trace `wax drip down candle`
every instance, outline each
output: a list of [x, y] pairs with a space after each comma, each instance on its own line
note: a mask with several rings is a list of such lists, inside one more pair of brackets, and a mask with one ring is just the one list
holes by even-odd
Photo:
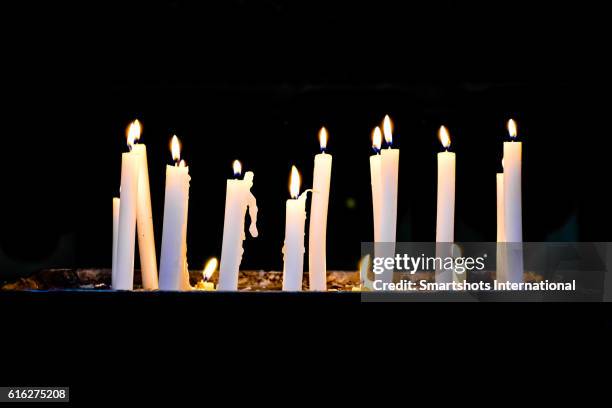
[[[454, 229], [455, 193], [455, 182], [456, 160], [455, 153], [449, 151], [451, 141], [449, 133], [445, 126], [441, 126], [438, 132], [438, 137], [445, 151], [439, 152], [437, 156], [438, 164], [437, 193], [436, 241], [436, 256], [442, 258], [453, 256]], [[453, 270], [438, 268], [436, 271], [436, 282], [449, 282], [454, 278]]]
[[315, 156], [314, 164], [313, 187], [310, 216], [309, 231], [309, 244], [308, 248], [309, 260], [309, 287], [311, 291], [325, 291], [327, 288], [326, 279], [327, 275], [326, 258], [326, 240], [328, 207], [332, 166], [332, 156], [326, 152], [328, 137], [327, 128], [321, 127], [319, 134], [321, 153]]
[[177, 137], [173, 136], [171, 143], [172, 156], [175, 164], [166, 166], [166, 181], [163, 228], [160, 267], [159, 286], [160, 290], [190, 290], [188, 269], [186, 252], [187, 252], [186, 242], [189, 190], [190, 179], [189, 170], [184, 161], [180, 159], [180, 144]]
[[220, 271], [218, 290], [233, 291], [237, 290], [239, 270], [244, 251], [242, 242], [246, 239], [245, 228], [245, 217], [248, 208], [250, 219], [249, 232], [253, 238], [258, 237], [258, 231], [256, 226], [258, 209], [255, 197], [251, 192], [254, 176], [253, 172], [246, 172], [243, 179], [238, 179], [242, 171], [241, 163], [236, 159], [233, 164], [233, 168], [235, 179], [227, 179], [225, 212]]
[[149, 181], [149, 177], [146, 146], [140, 141], [142, 129], [140, 121], [136, 120], [129, 125], [128, 133], [132, 133], [134, 144], [131, 153], [137, 156], [139, 170], [137, 204], [137, 232], [142, 281], [142, 285], [144, 289], [153, 290], [158, 288], [158, 274], [154, 235]]
[[282, 287], [284, 291], [302, 291], [304, 247], [305, 225], [306, 215], [305, 207], [306, 197], [308, 190], [299, 195], [300, 185], [300, 176], [296, 167], [292, 166], [290, 178], [290, 192], [291, 198], [287, 200], [286, 207], [285, 241], [282, 250], [284, 256], [283, 283]]
[[118, 290], [133, 290], [134, 263], [136, 228], [138, 186], [138, 180], [140, 172], [138, 156], [131, 153], [132, 148], [134, 144], [134, 133], [128, 133], [127, 142], [130, 152], [122, 153], [120, 198], [116, 252], [116, 260], [113, 264], [114, 268], [112, 271], [112, 288]]

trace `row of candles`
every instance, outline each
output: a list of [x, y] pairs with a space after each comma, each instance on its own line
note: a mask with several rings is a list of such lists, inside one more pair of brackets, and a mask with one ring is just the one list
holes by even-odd
[[[179, 140], [175, 135], [170, 139], [173, 164], [166, 167], [165, 197], [160, 266], [158, 274], [151, 205], [146, 146], [138, 141], [142, 132], [140, 122], [136, 120], [128, 126], [127, 141], [129, 151], [122, 154], [120, 198], [113, 198], [113, 235], [112, 288], [119, 290], [133, 290], [136, 235], [138, 241], [143, 289], [190, 290], [186, 242], [190, 176], [188, 165], [180, 158], [181, 148]], [[289, 186], [290, 196], [286, 203], [285, 241], [282, 250], [284, 259], [283, 278], [283, 290], [298, 291], [302, 289], [306, 217], [306, 195], [311, 192], [308, 257], [310, 290], [326, 291], [326, 243], [327, 217], [333, 156], [326, 151], [328, 134], [324, 126], [319, 133], [321, 153], [315, 155], [313, 187], [300, 193], [300, 175], [294, 165], [291, 170]], [[224, 224], [218, 290], [237, 291], [239, 270], [243, 254], [243, 241], [245, 237], [245, 217], [248, 210], [250, 218], [249, 234], [257, 238], [257, 203], [251, 191], [255, 177], [249, 170], [241, 180], [242, 170], [240, 161], [234, 161], [233, 166], [235, 178], [227, 180]], [[381, 128], [377, 126], [372, 133], [372, 146], [374, 153], [370, 158], [371, 181], [375, 242], [394, 243], [396, 239], [399, 156], [399, 149], [393, 147], [393, 128], [389, 116], [385, 116]], [[497, 173], [497, 242], [522, 242], [521, 185], [521, 166], [522, 144], [516, 140], [517, 135], [516, 122], [511, 119], [507, 124], [510, 140], [504, 142], [503, 173]], [[443, 125], [437, 134], [444, 149], [438, 155], [436, 242], [454, 243], [455, 178], [456, 154], [449, 150], [451, 142], [448, 130]], [[218, 264], [214, 259], [205, 266], [204, 280], [210, 279]], [[202, 282], [196, 287], [213, 291], [214, 285], [210, 282]]]

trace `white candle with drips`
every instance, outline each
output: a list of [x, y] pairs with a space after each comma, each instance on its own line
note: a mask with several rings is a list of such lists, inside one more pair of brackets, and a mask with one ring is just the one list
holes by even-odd
[[313, 189], [310, 214], [309, 237], [309, 244], [308, 248], [309, 258], [309, 287], [311, 291], [323, 291], [327, 290], [326, 281], [326, 243], [327, 221], [331, 174], [332, 168], [332, 156], [326, 152], [328, 136], [326, 128], [322, 127], [319, 134], [321, 153], [316, 155], [314, 162]]
[[251, 221], [249, 231], [252, 237], [257, 237], [258, 233], [256, 225], [258, 210], [255, 197], [251, 192], [254, 176], [253, 172], [246, 172], [243, 179], [239, 179], [242, 169], [241, 163], [237, 160], [233, 162], [233, 169], [236, 179], [227, 179], [224, 226], [218, 290], [234, 291], [238, 289], [239, 270], [244, 251], [242, 242], [246, 239], [245, 228], [245, 217], [248, 208]]
[[189, 282], [189, 277], [186, 252], [187, 253], [186, 241], [189, 191], [189, 185], [190, 181], [189, 170], [184, 161], [180, 160], [180, 145], [178, 139], [175, 135], [171, 143], [172, 154], [175, 164], [166, 166], [166, 181], [163, 229], [160, 265], [159, 288], [163, 290], [188, 290], [192, 288]]
[[445, 150], [437, 155], [438, 166], [437, 199], [436, 242], [443, 242], [450, 243], [454, 242], [454, 222], [455, 200], [455, 178], [456, 160], [455, 153], [448, 151], [451, 143], [450, 136], [446, 127], [441, 126], [438, 133], [440, 141]]

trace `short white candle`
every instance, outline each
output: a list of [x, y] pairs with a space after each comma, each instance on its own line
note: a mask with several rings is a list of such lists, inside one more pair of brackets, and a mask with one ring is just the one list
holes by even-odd
[[283, 291], [301, 291], [303, 274], [304, 242], [306, 213], [305, 209], [306, 191], [299, 195], [300, 183], [300, 176], [295, 166], [292, 166], [290, 181], [290, 190], [291, 198], [286, 201], [286, 216], [285, 239], [282, 251], [284, 255], [283, 282]]
[[456, 160], [455, 153], [447, 151], [451, 143], [450, 136], [446, 127], [441, 126], [438, 133], [439, 138], [445, 150], [444, 152], [439, 152], [437, 157], [438, 163], [437, 196], [436, 242], [445, 242], [450, 243], [454, 242], [454, 222], [455, 200], [455, 176]]
[[187, 253], [186, 242], [188, 206], [190, 177], [188, 168], [180, 158], [180, 145], [178, 139], [175, 135], [172, 139], [172, 155], [175, 162], [174, 166], [168, 165], [166, 169], [166, 181], [163, 228], [160, 267], [159, 286], [160, 290], [190, 290], [186, 251]]
[[325, 151], [327, 146], [328, 134], [326, 128], [322, 127], [319, 134], [321, 153], [316, 155], [314, 162], [313, 189], [310, 214], [309, 233], [309, 244], [308, 248], [309, 258], [309, 287], [311, 291], [324, 291], [327, 289], [326, 280], [327, 275], [326, 270], [326, 239], [328, 207], [332, 166], [332, 156]]
[[152, 214], [146, 145], [138, 143], [141, 133], [141, 126], [140, 121], [136, 120], [129, 126], [128, 133], [133, 133], [132, 138], [136, 141], [132, 149], [132, 153], [138, 157], [139, 165], [139, 176], [137, 206], [137, 231], [140, 260], [142, 283], [143, 288], [150, 290], [158, 289], [158, 276], [156, 252], [155, 245]]
[[112, 244], [113, 242], [112, 255], [112, 277], [116, 272], [117, 250], [118, 233], [119, 223], [120, 198], [114, 196], [113, 201], [113, 237]]
[[253, 172], [246, 172], [243, 180], [238, 179], [243, 169], [240, 163], [237, 159], [233, 164], [233, 168], [236, 179], [227, 179], [224, 225], [218, 290], [235, 291], [238, 287], [238, 279], [240, 266], [244, 251], [243, 242], [246, 237], [245, 231], [245, 217], [248, 208], [251, 221], [249, 231], [252, 237], [258, 237], [258, 232], [256, 226], [258, 210], [255, 197], [251, 192], [254, 176]]
[[[112, 276], [112, 288], [118, 290], [133, 290], [134, 263], [136, 224], [139, 169], [139, 161], [137, 156], [129, 152], [122, 154], [120, 201], [118, 225], [116, 261]], [[131, 149], [135, 141], [128, 134], [128, 147]]]

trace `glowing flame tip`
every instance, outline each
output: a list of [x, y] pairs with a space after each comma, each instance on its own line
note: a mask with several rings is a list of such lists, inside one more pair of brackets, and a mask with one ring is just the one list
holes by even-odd
[[290, 181], [290, 186], [289, 186], [291, 198], [295, 199], [299, 197], [300, 183], [301, 185], [300, 175], [296, 167], [292, 166], [291, 170]]
[[509, 119], [507, 123], [507, 127], [509, 135], [512, 138], [516, 138], [517, 136], [517, 126], [516, 122], [512, 119]]
[[172, 138], [171, 143], [171, 148], [172, 158], [176, 164], [177, 163], [181, 160], [180, 159], [181, 147], [180, 142], [177, 136], [175, 134]]
[[322, 151], [326, 151], [325, 150], [327, 146], [328, 137], [328, 133], [325, 127], [321, 127], [319, 134], [320, 147]]
[[379, 151], [381, 149], [382, 141], [382, 134], [380, 129], [381, 128], [377, 126], [374, 130], [372, 136], [372, 146], [375, 150]]
[[216, 257], [211, 257], [207, 262], [202, 272], [204, 281], [209, 281], [216, 270], [218, 265], [218, 261]]
[[241, 175], [242, 171], [242, 166], [240, 161], [238, 160], [234, 160], [233, 164], [232, 164], [234, 176], [237, 177]]
[[441, 126], [438, 133], [438, 136], [441, 143], [445, 149], [448, 149], [451, 143], [451, 141], [449, 133], [446, 127], [445, 126]]
[[392, 144], [392, 139], [393, 139], [392, 135], [393, 125], [389, 115], [384, 116], [383, 125], [383, 132], [385, 140], [388, 144]]

